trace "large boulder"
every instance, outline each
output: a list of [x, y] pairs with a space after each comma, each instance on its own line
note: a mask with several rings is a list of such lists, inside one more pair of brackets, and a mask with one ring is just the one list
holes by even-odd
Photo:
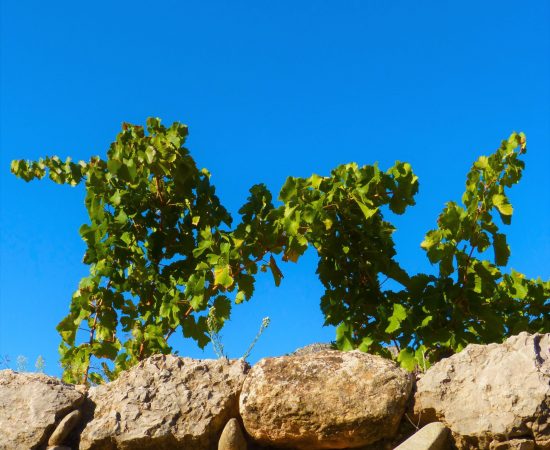
[[89, 397], [94, 409], [93, 418], [82, 431], [79, 450], [112, 450], [116, 449], [133, 450], [158, 450], [180, 448], [199, 450], [208, 450], [216, 448], [219, 437], [227, 422], [238, 415], [238, 397], [249, 366], [242, 360], [196, 360], [168, 355], [155, 355], [143, 361], [133, 368], [123, 373], [113, 382], [89, 389]]
[[9, 370], [1, 370], [0, 375], [0, 450], [27, 450], [45, 447], [50, 436], [64, 416], [78, 408], [84, 400], [84, 395], [73, 387], [55, 378], [40, 373], [20, 373]]
[[457, 448], [487, 450], [501, 447], [499, 443], [515, 439], [535, 441], [539, 449], [550, 449], [550, 334], [529, 334], [524, 332], [507, 340], [503, 344], [469, 345], [461, 352], [441, 361], [428, 369], [418, 382], [414, 403], [414, 419], [425, 423], [433, 421], [441, 421], [451, 429]]
[[239, 409], [246, 431], [258, 444], [284, 448], [307, 449], [333, 449], [361, 447], [385, 438], [391, 438], [397, 429], [413, 384], [411, 375], [397, 366], [394, 362], [358, 351], [348, 352], [326, 350], [310, 354], [263, 359], [252, 368], [246, 379], [241, 393]]

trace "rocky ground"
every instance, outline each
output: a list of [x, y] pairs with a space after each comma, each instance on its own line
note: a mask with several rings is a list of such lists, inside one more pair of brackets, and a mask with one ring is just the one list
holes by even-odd
[[286, 356], [262, 359], [252, 368], [242, 360], [196, 360], [168, 355], [155, 355], [122, 374], [114, 382], [90, 388], [69, 385], [47, 375], [0, 371], [0, 450], [46, 449], [53, 450], [104, 450], [191, 449], [196, 450], [295, 449], [306, 450], [356, 448], [367, 450], [440, 450], [444, 449], [521, 450], [550, 450], [550, 335], [520, 333], [501, 344], [471, 345], [461, 352], [439, 362], [417, 377], [398, 367], [394, 362], [361, 352], [339, 352], [324, 344], [316, 344]]

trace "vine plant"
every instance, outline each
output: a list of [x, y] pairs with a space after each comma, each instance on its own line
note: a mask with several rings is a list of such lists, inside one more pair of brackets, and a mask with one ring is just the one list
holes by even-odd
[[[228, 294], [233, 293], [237, 304], [252, 296], [258, 264], [265, 260], [274, 244], [272, 237], [263, 233], [262, 213], [273, 206], [253, 190], [249, 202], [243, 206], [244, 221], [233, 231], [229, 230], [232, 219], [215, 194], [208, 171], [198, 169], [184, 144], [188, 128], [178, 122], [167, 128], [157, 119], [147, 119], [147, 135], [143, 127], [126, 124], [108, 151], [106, 160], [94, 156], [89, 162], [62, 161], [57, 157], [47, 157], [34, 162], [13, 161], [12, 171], [27, 181], [46, 176], [57, 183], [75, 185], [85, 182], [87, 207], [90, 223], [82, 225], [80, 233], [87, 246], [83, 261], [90, 266], [90, 275], [82, 280], [73, 296], [69, 314], [57, 326], [62, 339], [59, 349], [64, 370], [63, 380], [74, 383], [103, 381], [99, 370], [90, 372], [92, 357], [101, 362], [102, 370], [109, 380], [115, 378], [120, 371], [155, 353], [170, 353], [169, 339], [178, 328], [203, 348], [209, 341], [208, 316], [200, 313], [207, 311], [210, 315], [210, 325], [219, 330], [230, 316], [231, 302]], [[85, 329], [86, 336], [77, 345], [77, 331]], [[279, 276], [280, 272], [271, 258], [269, 267]], [[115, 361], [111, 369], [105, 360]]]
[[[151, 354], [172, 352], [168, 339], [178, 330], [204, 347], [230, 317], [231, 305], [252, 298], [257, 270], [270, 271], [277, 286], [283, 277], [275, 256], [281, 254], [282, 260], [296, 262], [311, 244], [319, 255], [317, 273], [326, 290], [320, 302], [327, 324], [337, 325], [337, 345], [344, 350], [355, 348], [391, 357], [388, 346], [395, 346], [400, 364], [409, 369], [427, 365], [472, 343], [494, 342], [519, 331], [550, 331], [550, 282], [527, 280], [520, 272], [501, 273], [511, 252], [492, 215], [497, 211], [503, 224], [509, 224], [513, 210], [504, 191], [520, 180], [524, 165], [525, 136], [514, 133], [493, 155], [479, 158], [468, 175], [462, 206], [450, 201], [438, 218], [438, 228], [428, 232], [422, 246], [431, 262], [439, 266], [439, 275], [417, 274], [411, 277], [398, 265], [392, 234], [395, 228], [383, 218], [386, 209], [401, 215], [413, 202], [419, 183], [409, 164], [398, 162], [384, 173], [376, 166], [340, 165], [327, 177], [288, 178], [279, 194], [280, 205], [275, 208], [271, 192], [263, 184], [252, 186], [247, 201], [239, 211], [240, 223], [232, 229], [232, 218], [217, 197], [207, 169], [199, 170], [184, 144], [188, 128], [178, 122], [167, 128], [157, 119], [149, 118], [146, 129], [126, 123], [107, 153], [106, 160], [96, 157], [76, 163], [53, 156], [35, 161], [13, 160], [11, 172], [27, 181], [48, 176], [55, 182], [74, 186], [84, 182], [90, 222], [79, 229], [87, 247], [83, 262], [90, 266], [90, 275], [82, 280], [72, 299], [69, 314], [57, 326], [62, 339], [60, 350], [65, 382], [103, 382], [102, 372], [109, 380]], [[383, 289], [388, 278], [402, 290]], [[93, 360], [100, 361], [102, 370], [91, 370]], [[494, 259], [481, 259], [492, 246]]]

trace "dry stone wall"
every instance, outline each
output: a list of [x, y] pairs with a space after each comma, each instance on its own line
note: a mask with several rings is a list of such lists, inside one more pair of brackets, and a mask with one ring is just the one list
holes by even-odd
[[321, 345], [292, 355], [264, 359], [251, 368], [242, 360], [196, 360], [168, 355], [155, 355], [122, 374], [114, 382], [90, 388], [69, 385], [46, 375], [0, 371], [0, 450], [93, 450], [137, 450], [158, 449], [227, 450], [292, 449], [305, 450], [357, 448], [363, 450], [474, 450], [550, 450], [550, 335], [520, 333], [501, 344], [469, 345], [463, 352], [441, 361], [416, 379], [392, 362], [379, 357], [355, 351], [342, 353]]

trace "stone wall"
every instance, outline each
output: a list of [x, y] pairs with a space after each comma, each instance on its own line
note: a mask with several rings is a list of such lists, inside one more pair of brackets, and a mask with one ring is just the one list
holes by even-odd
[[501, 344], [469, 345], [463, 352], [441, 361], [416, 378], [391, 361], [357, 351], [342, 353], [320, 345], [288, 356], [262, 359], [252, 368], [242, 360], [196, 360], [168, 355], [155, 355], [122, 374], [114, 382], [89, 388], [69, 385], [47, 375], [0, 371], [0, 450], [58, 449], [144, 450], [151, 449], [236, 450], [269, 448], [306, 450], [356, 448], [366, 450], [511, 449], [550, 449], [550, 335], [520, 333]]

